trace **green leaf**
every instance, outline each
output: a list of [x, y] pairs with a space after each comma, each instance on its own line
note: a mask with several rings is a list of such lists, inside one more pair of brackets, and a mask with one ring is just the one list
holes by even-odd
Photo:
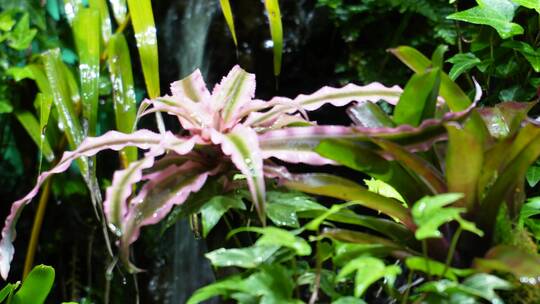
[[372, 257], [366, 256], [364, 257], [360, 257], [349, 262], [341, 269], [336, 279], [338, 280], [342, 280], [353, 272], [356, 272], [355, 281], [355, 287], [354, 291], [355, 297], [362, 297], [368, 287], [380, 279], [385, 278], [387, 284], [392, 286], [395, 280], [397, 275], [401, 273], [401, 269], [396, 265], [386, 266], [382, 260]]
[[445, 271], [446, 265], [443, 263], [422, 257], [416, 256], [411, 256], [413, 257], [408, 257], [405, 261], [406, 266], [411, 270], [415, 271], [419, 271], [427, 274], [441, 277], [444, 272], [445, 276], [444, 277], [454, 281], [457, 281], [458, 276], [466, 276], [471, 274], [474, 270], [466, 269], [458, 269], [450, 267]]
[[83, 0], [63, 0], [64, 2], [64, 12], [69, 24], [71, 25], [74, 19], [78, 12], [83, 6]]
[[0, 14], [0, 30], [7, 32], [11, 30], [16, 23], [15, 19], [13, 19], [13, 12], [11, 11], [5, 11], [1, 13]]
[[369, 180], [364, 179], [364, 181], [368, 187], [368, 190], [386, 197], [393, 198], [405, 204], [406, 207], [406, 203], [405, 201], [401, 195], [395, 188], [388, 184], [380, 180], [374, 179], [373, 178]]
[[279, 226], [286, 226], [298, 228], [299, 225], [297, 213], [300, 212], [314, 210], [326, 210], [325, 207], [317, 203], [303, 193], [291, 191], [289, 192], [269, 191], [267, 194], [267, 204], [266, 213], [273, 223]]
[[9, 101], [7, 100], [0, 100], [0, 114], [6, 113], [10, 113], [13, 112], [13, 107]]
[[472, 53], [459, 53], [448, 59], [447, 62], [452, 63], [453, 65], [449, 73], [450, 80], [456, 80], [461, 74], [466, 72], [473, 68], [481, 63], [481, 60]]
[[292, 180], [288, 180], [283, 184], [287, 187], [308, 193], [333, 197], [347, 201], [353, 201], [358, 204], [374, 210], [377, 210], [399, 220], [408, 227], [415, 227], [408, 211], [399, 201], [373, 193], [358, 184], [346, 179], [337, 176], [326, 174], [316, 174], [304, 174], [295, 176]]
[[530, 218], [540, 214], [540, 197], [534, 197], [528, 199], [527, 203], [523, 205], [520, 211], [519, 221], [518, 222], [520, 226], [522, 226], [524, 221]]
[[257, 244], [250, 247], [229, 249], [221, 248], [210, 252], [205, 255], [211, 262], [214, 267], [229, 267], [234, 266], [244, 268], [256, 268], [262, 263], [266, 262], [280, 247], [279, 245], [271, 245], [265, 244], [261, 245]]
[[380, 249], [384, 249], [386, 253], [399, 252], [397, 251], [405, 252], [410, 251], [403, 246], [395, 242], [388, 239], [372, 235], [367, 233], [343, 229], [324, 229], [323, 233], [320, 236], [320, 238], [329, 238], [333, 240], [343, 242], [355, 244], [370, 245], [375, 245]]
[[539, 14], [540, 12], [540, 1], [536, 0], [512, 0], [512, 2], [513, 2], [527, 8], [536, 10]]
[[136, 39], [147, 90], [150, 98], [156, 98], [160, 96], [160, 84], [158, 60], [158, 53], [156, 31], [153, 14], [152, 6], [150, 0], [127, 0]]
[[345, 296], [347, 297], [342, 297], [332, 302], [332, 304], [366, 304], [366, 302], [362, 300], [355, 297], [349, 296]]
[[[113, 91], [113, 97], [115, 114], [116, 128], [119, 132], [129, 133], [133, 132], [135, 128], [136, 112], [136, 100], [130, 55], [129, 50], [125, 36], [121, 33], [117, 33], [110, 38], [108, 49], [108, 65]], [[128, 147], [123, 150], [129, 162], [134, 162], [137, 158], [137, 148]]]
[[34, 115], [28, 111], [22, 111], [20, 112], [16, 112], [15, 115], [17, 119], [21, 124], [38, 147], [42, 152], [48, 161], [51, 162], [54, 160], [54, 154], [48, 140], [44, 135], [42, 138], [40, 125]]
[[270, 30], [273, 43], [274, 76], [279, 76], [281, 72], [281, 67], [283, 47], [283, 33], [281, 17], [279, 4], [278, 0], [265, 0], [264, 2], [268, 17], [270, 26]]
[[98, 9], [82, 8], [77, 13], [72, 24], [75, 42], [77, 47], [79, 62], [79, 70], [82, 100], [83, 124], [85, 128], [84, 132], [88, 136], [95, 136], [96, 134], [98, 111], [99, 85], [100, 65], [100, 25], [99, 23], [100, 17]]
[[12, 299], [12, 304], [26, 304], [30, 303], [37, 304], [43, 304], [51, 289], [55, 278], [55, 271], [51, 266], [40, 265], [33, 268], [23, 282], [19, 290], [15, 294]]
[[511, 0], [477, 0], [478, 6], [459, 12], [449, 15], [447, 18], [476, 24], [492, 26], [504, 40], [516, 35], [523, 34], [524, 30], [519, 24], [513, 23], [511, 22], [514, 16], [515, 11], [517, 7]]
[[431, 58], [432, 66], [441, 70], [443, 69], [444, 58], [444, 54], [448, 51], [448, 46], [446, 45], [439, 45], [433, 53]]
[[280, 264], [273, 264], [271, 265], [264, 265], [261, 267], [261, 271], [253, 274], [245, 280], [241, 287], [242, 291], [252, 296], [256, 299], [261, 299], [259, 303], [272, 304], [298, 304], [303, 302], [291, 299], [294, 287], [294, 283], [290, 271]]
[[[460, 87], [451, 80], [449, 76], [442, 72], [441, 73], [440, 94], [445, 100], [451, 110], [455, 112], [464, 110], [470, 106], [471, 101], [467, 95], [462, 91]], [[390, 50], [394, 55], [416, 73], [423, 73], [432, 66], [430, 60], [414, 48], [406, 46], [402, 46]]]
[[440, 226], [453, 220], [458, 221], [463, 229], [481, 236], [483, 235], [482, 231], [478, 230], [472, 222], [469, 222], [463, 219], [459, 214], [466, 210], [462, 208], [452, 208], [454, 207], [442, 208], [445, 206], [453, 203], [462, 198], [464, 194], [454, 193], [448, 193], [430, 197], [428, 196], [415, 203], [412, 209], [412, 215], [418, 227], [415, 233], [417, 240], [423, 240], [429, 238], [439, 238], [443, 236], [438, 229]]
[[27, 49], [30, 45], [32, 41], [37, 33], [37, 29], [30, 29], [30, 18], [28, 13], [25, 13], [18, 22], [17, 24], [11, 32], [9, 32], [8, 37], [9, 46], [14, 49], [20, 51]]
[[122, 24], [126, 22], [127, 12], [126, 0], [109, 0], [109, 4], [110, 3], [112, 8], [113, 14], [118, 25]]
[[515, 50], [522, 54], [531, 65], [536, 73], [540, 72], [540, 49], [534, 49], [530, 44], [520, 41], [508, 40], [510, 41], [505, 41], [502, 45], [503, 47], [507, 47]]
[[388, 115], [382, 110], [380, 106], [372, 102], [363, 102], [351, 105], [347, 110], [347, 113], [351, 119], [356, 125], [368, 128], [395, 127], [394, 123]]
[[229, 0], [220, 0], [221, 9], [227, 24], [232, 36], [235, 46], [238, 47], [238, 42], [237, 40], [234, 19], [231, 8]]
[[404, 91], [399, 100], [399, 101], [394, 110], [393, 121], [398, 125], [406, 124], [414, 126], [418, 126], [423, 120], [434, 117], [440, 82], [440, 69], [435, 68], [427, 72], [414, 74], [405, 87]]
[[105, 46], [108, 43], [112, 34], [112, 28], [111, 21], [109, 13], [109, 9], [106, 0], [89, 0], [89, 7], [95, 9], [99, 11], [101, 26], [101, 34], [100, 36]]
[[2, 302], [7, 298], [12, 296], [13, 292], [17, 289], [20, 284], [19, 282], [18, 282], [14, 284], [10, 283], [7, 283], [0, 291], [0, 303], [4, 303]]
[[258, 227], [242, 227], [231, 231], [228, 236], [229, 237], [239, 232], [253, 232], [258, 233], [263, 235], [257, 240], [256, 245], [268, 245], [284, 247], [291, 249], [295, 251], [297, 255], [304, 256], [311, 254], [311, 248], [307, 241], [302, 238], [296, 236], [296, 235], [289, 231], [275, 227], [266, 227], [262, 228]]
[[230, 276], [225, 279], [205, 286], [197, 290], [188, 300], [185, 304], [197, 304], [202, 302], [213, 297], [221, 295], [228, 295], [232, 291], [237, 290], [239, 286], [241, 286], [243, 279], [239, 276]]
[[52, 95], [52, 93], [47, 77], [45, 73], [44, 67], [36, 64], [32, 64], [22, 67], [11, 67], [5, 72], [14, 78], [14, 80], [18, 82], [24, 79], [31, 79], [35, 81], [38, 87], [41, 92], [47, 95]]
[[202, 220], [203, 236], [206, 237], [213, 227], [218, 223], [220, 219], [228, 210], [232, 208], [244, 210], [246, 209], [244, 204], [241, 198], [236, 196], [215, 196], [203, 206], [201, 210]]

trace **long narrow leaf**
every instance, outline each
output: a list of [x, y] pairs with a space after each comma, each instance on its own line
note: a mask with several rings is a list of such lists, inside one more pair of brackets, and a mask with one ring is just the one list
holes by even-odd
[[108, 0], [111, 5], [114, 17], [117, 23], [120, 25], [126, 22], [127, 12], [126, 0]]
[[68, 23], [72, 23], [79, 10], [83, 5], [83, 1], [81, 0], [63, 0], [64, 4], [64, 9]]
[[154, 22], [153, 12], [151, 2], [150, 0], [127, 0], [136, 39], [147, 90], [151, 99], [160, 96], [160, 85], [158, 63], [158, 55], [156, 29]]
[[89, 136], [95, 136], [96, 134], [98, 107], [100, 66], [100, 37], [99, 11], [96, 9], [84, 8], [79, 10], [73, 21], [73, 30], [79, 58], [79, 71], [81, 87], [83, 118], [84, 120], [83, 125], [85, 133]]
[[[136, 114], [136, 100], [133, 79], [131, 61], [128, 46], [125, 37], [121, 32], [112, 36], [109, 43], [108, 52], [108, 63], [113, 91], [113, 95], [115, 114], [116, 127], [118, 131], [126, 133], [132, 132], [135, 128]], [[137, 150], [134, 148], [126, 148], [124, 152], [128, 161], [131, 162], [137, 159]]]
[[235, 27], [233, 13], [232, 15], [232, 11], [229, 0], [220, 0], [221, 9], [232, 36], [234, 43], [237, 48], [238, 44]]
[[112, 34], [112, 26], [110, 17], [109, 10], [106, 0], [89, 0], [90, 9], [91, 8], [97, 9], [99, 11], [99, 15], [101, 26], [101, 34], [102, 42], [106, 45], [109, 41]]
[[40, 125], [37, 120], [33, 114], [27, 111], [23, 111], [21, 112], [15, 112], [15, 116], [36, 144], [41, 150], [43, 154], [50, 163], [54, 160], [54, 154], [50, 145], [46, 137], [42, 138]]
[[231, 132], [225, 135], [214, 130], [212, 131], [211, 138], [215, 144], [220, 144], [224, 153], [231, 156], [231, 158], [236, 167], [245, 175], [252, 196], [253, 202], [257, 210], [261, 222], [265, 225], [265, 183], [263, 173], [263, 160], [261, 151], [259, 147], [258, 138], [255, 131], [242, 125], [237, 125]]
[[270, 26], [270, 30], [273, 43], [273, 50], [274, 72], [274, 76], [279, 76], [281, 72], [281, 68], [283, 47], [283, 33], [281, 17], [279, 4], [278, 0], [265, 0], [265, 6], [269, 21]]

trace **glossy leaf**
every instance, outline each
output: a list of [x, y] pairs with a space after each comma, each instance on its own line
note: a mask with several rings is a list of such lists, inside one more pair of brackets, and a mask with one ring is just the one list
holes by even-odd
[[55, 271], [51, 266], [39, 265], [32, 269], [32, 270], [24, 280], [19, 290], [15, 294], [12, 299], [12, 304], [22, 304], [31, 303], [40, 304], [44, 303], [53, 285], [55, 276]]
[[219, 85], [216, 86], [212, 93], [213, 102], [221, 109], [221, 115], [223, 127], [227, 128], [235, 125], [240, 117], [238, 117], [239, 112], [246, 104], [252, 100], [255, 94], [255, 75], [248, 73], [236, 65], [222, 81]]
[[302, 238], [297, 236], [290, 231], [275, 227], [270, 226], [265, 228], [257, 227], [244, 227], [233, 230], [229, 233], [228, 237], [239, 232], [253, 232], [261, 234], [261, 238], [260, 236], [255, 245], [269, 245], [283, 247], [288, 248], [294, 251], [297, 255], [302, 256], [306, 256], [311, 254], [311, 248], [307, 241]]
[[354, 293], [355, 297], [362, 297], [368, 287], [380, 279], [385, 278], [387, 284], [392, 286], [397, 276], [401, 273], [401, 269], [396, 265], [386, 266], [382, 260], [372, 257], [366, 256], [364, 257], [360, 257], [349, 262], [342, 268], [336, 278], [337, 280], [341, 280], [350, 274], [356, 271], [354, 286], [355, 284]]
[[127, 11], [126, 0], [109, 0], [113, 13], [115, 19], [118, 25], [119, 24], [120, 25], [126, 22], [127, 15]]
[[127, 0], [136, 39], [147, 90], [148, 94], [151, 98], [157, 98], [160, 94], [160, 83], [158, 62], [157, 39], [152, 8], [150, 0]]
[[362, 102], [351, 105], [347, 110], [347, 113], [355, 125], [367, 128], [395, 127], [395, 125], [391, 118], [376, 104], [371, 102]]
[[334, 175], [312, 173], [314, 174], [302, 174], [296, 175], [290, 180], [285, 181], [285, 186], [297, 190], [312, 194], [328, 196], [348, 201], [352, 201], [368, 208], [379, 211], [397, 219], [407, 226], [414, 229], [414, 225], [408, 211], [399, 201], [379, 195], [369, 191], [365, 188], [351, 181]]
[[417, 126], [424, 120], [434, 117], [439, 89], [440, 79], [440, 70], [436, 68], [424, 73], [418, 73], [414, 74], [407, 84], [401, 97], [394, 110], [393, 120], [397, 125], [408, 124], [413, 126]]
[[273, 43], [274, 76], [279, 76], [281, 72], [281, 67], [283, 48], [283, 33], [281, 17], [280, 9], [278, 0], [265, 0], [264, 2], [269, 21], [270, 26], [270, 30]]
[[540, 49], [534, 49], [530, 44], [520, 41], [508, 40], [510, 41], [505, 41], [501, 46], [511, 48], [522, 54], [531, 65], [536, 73], [540, 72]]
[[445, 264], [437, 261], [418, 256], [411, 256], [413, 257], [408, 257], [405, 261], [406, 266], [411, 270], [420, 271], [429, 275], [433, 275], [441, 277], [444, 272], [444, 277], [457, 282], [458, 276], [466, 276], [471, 274], [474, 270], [466, 269], [460, 269], [449, 267], [445, 273]]
[[[113, 97], [115, 113], [116, 129], [121, 132], [128, 133], [132, 132], [135, 128], [136, 114], [136, 99], [132, 71], [131, 60], [127, 43], [123, 33], [118, 33], [111, 37], [108, 48], [108, 64], [113, 91]], [[131, 162], [137, 160], [137, 151], [133, 148], [126, 148], [124, 152], [128, 161]]]
[[244, 268], [254, 268], [267, 261], [281, 247], [278, 245], [254, 245], [250, 247], [228, 249], [222, 248], [218, 249], [205, 254], [205, 255], [210, 261], [214, 267], [229, 267], [234, 266]]
[[233, 196], [215, 196], [210, 200], [201, 208], [202, 228], [203, 233], [203, 237], [207, 237], [208, 234], [212, 229], [219, 221], [224, 214], [230, 209], [234, 208], [235, 209], [245, 210], [246, 208], [241, 198]]
[[512, 0], [513, 2], [522, 6], [531, 9], [535, 9], [539, 14], [540, 12], [540, 1], [536, 0]]
[[458, 221], [462, 229], [466, 230], [481, 236], [483, 235], [482, 231], [478, 230], [473, 223], [465, 220], [459, 215], [466, 209], [450, 207], [442, 208], [457, 201], [463, 197], [463, 195], [458, 193], [448, 193], [430, 197], [423, 197], [420, 201], [416, 202], [412, 208], [412, 215], [416, 224], [419, 226], [415, 233], [417, 240], [423, 240], [429, 238], [441, 238], [442, 235], [438, 228], [444, 224], [454, 220]]
[[450, 79], [455, 81], [461, 74], [465, 73], [481, 63], [481, 60], [472, 53], [462, 53], [454, 55], [446, 61], [453, 64], [449, 74]]
[[7, 298], [12, 296], [13, 292], [17, 289], [20, 284], [20, 282], [18, 282], [14, 284], [11, 283], [7, 283], [0, 291], [0, 303], [3, 303]]
[[23, 111], [21, 112], [16, 112], [15, 115], [17, 119], [21, 124], [24, 128], [48, 161], [51, 162], [54, 160], [54, 154], [47, 138], [45, 137], [42, 138], [40, 125], [39, 123], [33, 114], [27, 111]]
[[267, 207], [266, 209], [267, 215], [276, 226], [286, 226], [298, 228], [299, 227], [298, 214], [296, 213], [314, 210], [326, 210], [325, 207], [317, 203], [309, 197], [299, 192], [290, 191], [286, 192], [271, 191], [267, 193]]
[[476, 24], [492, 26], [504, 40], [513, 36], [523, 34], [524, 30], [520, 25], [512, 22], [517, 5], [515, 5], [511, 0], [477, 0], [478, 6], [476, 6], [467, 10], [455, 13], [448, 16], [447, 18]]
[[101, 35], [100, 34], [102, 41], [106, 46], [109, 41], [112, 34], [112, 26], [109, 11], [108, 5], [106, 0], [89, 0], [89, 4], [90, 8], [97, 9], [99, 12], [100, 19]]
[[257, 134], [251, 129], [241, 125], [237, 125], [232, 131], [225, 135], [212, 129], [212, 141], [216, 144], [220, 144], [223, 152], [227, 155], [231, 156], [232, 161], [239, 170], [245, 175], [251, 194], [252, 199], [258, 213], [260, 219], [264, 226], [265, 220], [265, 185], [263, 173], [263, 158], [258, 143]]
[[221, 10], [223, 14], [227, 24], [232, 36], [234, 43], [236, 47], [238, 46], [238, 42], [237, 40], [235, 27], [233, 13], [232, 15], [232, 11], [229, 0], [220, 0]]
[[[440, 94], [453, 112], [465, 110], [471, 105], [471, 101], [468, 96], [464, 93], [458, 85], [453, 82], [447, 74], [441, 72]], [[426, 69], [431, 68], [431, 61], [417, 50], [413, 48], [405, 46], [401, 46], [389, 51], [416, 73], [424, 73]]]
[[64, 10], [66, 18], [67, 19], [69, 24], [71, 25], [74, 19], [78, 12], [83, 6], [83, 0], [63, 0], [64, 4]]
[[79, 71], [81, 87], [83, 122], [84, 132], [89, 136], [95, 136], [96, 132], [98, 111], [99, 85], [100, 65], [100, 26], [99, 22], [100, 18], [99, 11], [95, 9], [83, 8], [77, 12], [72, 25], [79, 58]]

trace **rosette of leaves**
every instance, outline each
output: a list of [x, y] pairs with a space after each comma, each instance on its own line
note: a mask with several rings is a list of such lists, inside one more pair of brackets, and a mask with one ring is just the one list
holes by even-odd
[[[13, 255], [14, 225], [24, 206], [32, 200], [47, 177], [67, 170], [74, 160], [92, 156], [104, 149], [119, 150], [129, 146], [134, 146], [147, 151], [141, 159], [132, 162], [124, 169], [114, 174], [111, 186], [107, 188], [104, 208], [108, 226], [119, 239], [120, 255], [132, 272], [138, 269], [129, 262], [129, 246], [137, 239], [142, 226], [154, 224], [163, 219], [173, 206], [182, 204], [192, 192], [197, 192], [206, 182], [210, 176], [222, 176], [227, 179], [237, 170], [241, 172], [248, 187], [261, 224], [265, 226], [265, 176], [274, 177], [282, 169], [266, 160], [272, 157], [288, 162], [318, 165], [333, 163], [313, 152], [313, 148], [328, 134], [342, 134], [349, 131], [345, 128], [336, 127], [331, 131], [319, 132], [321, 127], [308, 120], [306, 112], [317, 109], [326, 104], [341, 106], [357, 101], [376, 101], [382, 98], [394, 104], [403, 90], [396, 86], [389, 88], [377, 83], [361, 86], [350, 84], [341, 88], [325, 87], [310, 95], [300, 95], [293, 99], [277, 97], [267, 102], [253, 99], [255, 92], [255, 77], [237, 66], [209, 93], [199, 71], [171, 85], [172, 95], [144, 101], [139, 111], [139, 117], [154, 112], [165, 112], [176, 117], [187, 134], [157, 133], [145, 129], [129, 134], [112, 131], [100, 137], [86, 139], [76, 150], [66, 153], [55, 167], [39, 176], [37, 185], [23, 198], [12, 205], [11, 213], [6, 220], [0, 243], [0, 266], [3, 277], [7, 275]], [[274, 133], [271, 140], [262, 141], [264, 134], [273, 129], [280, 129], [282, 137], [278, 139]], [[304, 125], [301, 131], [303, 137], [299, 140], [297, 128], [289, 130], [289, 125]], [[134, 191], [136, 183], [141, 185]]]
[[[500, 242], [496, 232], [497, 219], [501, 214], [510, 219], [514, 226], [518, 224], [519, 213], [524, 200], [526, 172], [540, 154], [540, 125], [526, 117], [535, 102], [509, 102], [490, 107], [476, 107], [463, 91], [441, 69], [442, 56], [439, 50], [435, 52], [431, 60], [410, 47], [400, 47], [391, 51], [415, 72], [394, 109], [393, 115], [388, 115], [374, 103], [357, 103], [347, 110], [356, 126], [350, 128], [355, 131], [355, 136], [334, 135], [333, 139], [325, 140], [315, 149], [320, 155], [379, 180], [400, 193], [404, 201], [370, 192], [358, 183], [336, 175], [315, 173], [283, 175], [285, 185], [293, 189], [313, 194], [331, 197], [368, 208], [392, 218], [416, 237], [396, 237], [394, 232], [367, 225], [362, 225], [385, 236], [374, 241], [372, 234], [346, 229], [327, 228], [323, 235], [337, 241], [364, 244], [376, 243], [385, 247], [385, 254], [405, 259], [409, 269], [455, 280], [465, 274], [449, 267], [474, 267], [480, 271], [501, 271], [513, 274], [522, 282], [535, 285], [540, 274], [540, 258], [536, 253]], [[263, 137], [271, 137], [280, 130], [267, 132]]]

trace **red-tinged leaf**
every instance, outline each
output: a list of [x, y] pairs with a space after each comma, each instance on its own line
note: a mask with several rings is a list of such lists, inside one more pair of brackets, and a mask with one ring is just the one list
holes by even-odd
[[446, 126], [449, 136], [446, 157], [446, 181], [449, 192], [459, 193], [463, 193], [464, 197], [453, 205], [460, 207], [465, 207], [470, 210], [477, 202], [478, 188], [477, 188], [482, 169], [484, 158], [484, 142], [483, 138], [477, 138], [467, 127], [463, 128], [456, 123], [448, 123]]
[[415, 230], [415, 225], [408, 210], [398, 201], [394, 199], [382, 196], [372, 192], [356, 183], [347, 179], [333, 175], [317, 173], [311, 174], [302, 174], [292, 175], [291, 179], [284, 182], [286, 187], [312, 194], [327, 196], [336, 198], [347, 201], [353, 201], [363, 206], [383, 213], [400, 221], [411, 230]]
[[266, 132], [259, 136], [259, 144], [261, 148], [263, 158], [267, 158], [274, 157], [287, 162], [294, 163], [304, 163], [314, 165], [336, 164], [335, 162], [320, 156], [314, 151], [321, 141], [330, 138], [353, 138], [357, 136], [354, 130], [348, 127], [338, 126], [315, 126], [311, 127], [292, 127]]
[[169, 212], [174, 205], [178, 205], [184, 203], [191, 193], [198, 191], [202, 188], [209, 174], [209, 172], [198, 164], [193, 162], [187, 162], [179, 166], [174, 165], [162, 171], [144, 185], [140, 192], [131, 202], [128, 213], [124, 218], [122, 223], [120, 245], [120, 256], [131, 272], [141, 271], [129, 261], [129, 246], [138, 238], [141, 226], [151, 225], [156, 223], [163, 219]]
[[347, 109], [347, 113], [355, 125], [366, 128], [374, 128], [391, 127], [395, 127], [395, 125], [391, 118], [381, 109], [378, 105], [371, 102], [361, 102], [351, 106]]
[[222, 81], [213, 89], [212, 96], [212, 107], [216, 110], [221, 110], [221, 115], [222, 123], [221, 128], [230, 128], [241, 118], [239, 115], [244, 107], [252, 100], [255, 94], [255, 75], [245, 72], [240, 66], [236, 65]]
[[447, 189], [442, 174], [427, 161], [416, 155], [408, 151], [404, 148], [396, 144], [389, 141], [377, 139], [371, 139], [383, 149], [386, 154], [400, 163], [406, 168], [410, 169], [424, 184], [433, 194], [445, 193]]
[[488, 107], [477, 109], [481, 117], [484, 121], [492, 137], [497, 138], [504, 138], [513, 134], [520, 127], [522, 122], [526, 118], [529, 111], [537, 102], [504, 102], [492, 107]]
[[540, 285], [540, 256], [529, 253], [526, 253], [515, 247], [504, 245], [499, 245], [489, 250], [484, 258], [479, 258], [475, 259], [474, 264], [477, 269], [484, 272], [499, 271], [512, 273], [522, 283], [536, 286]]
[[246, 124], [254, 126], [264, 125], [270, 123], [279, 117], [280, 115], [285, 113], [292, 114], [298, 111], [312, 111], [318, 109], [327, 103], [337, 107], [344, 106], [354, 101], [360, 102], [367, 101], [376, 102], [380, 100], [384, 100], [392, 104], [396, 104], [403, 90], [397, 86], [387, 87], [379, 83], [372, 83], [365, 86], [360, 86], [353, 84], [349, 84], [341, 88], [324, 87], [312, 94], [308, 95], [300, 95], [294, 99], [282, 97], [276, 97], [269, 101], [268, 105], [273, 107], [268, 111], [263, 114], [265, 115], [254, 114], [247, 118]]
[[59, 163], [52, 169], [41, 174], [38, 178], [36, 185], [26, 196], [12, 204], [10, 213], [6, 219], [4, 227], [2, 231], [2, 239], [0, 242], [0, 273], [5, 279], [9, 271], [9, 267], [10, 263], [13, 258], [14, 248], [12, 244], [15, 238], [15, 224], [22, 211], [23, 207], [31, 201], [37, 194], [40, 187], [49, 176], [63, 172], [67, 170], [73, 161], [81, 157], [90, 157], [101, 151], [106, 149], [119, 150], [129, 146], [135, 146], [142, 149], [148, 149], [153, 148], [156, 153], [163, 150], [172, 150], [179, 154], [185, 154], [192, 150], [197, 139], [193, 138], [188, 140], [178, 138], [170, 133], [160, 135], [147, 130], [141, 130], [130, 134], [126, 134], [114, 131], [109, 132], [100, 137], [94, 138], [88, 138], [74, 151], [65, 152]]
[[133, 185], [141, 181], [143, 177], [142, 171], [153, 166], [154, 162], [154, 156], [150, 154], [145, 156], [143, 159], [130, 163], [126, 169], [116, 171], [113, 176], [112, 183], [106, 190], [106, 198], [104, 202], [104, 209], [107, 219], [109, 227], [113, 233], [120, 237], [122, 233], [122, 223], [128, 211], [127, 200], [132, 195]]
[[[440, 94], [448, 105], [451, 110], [455, 112], [458, 111], [462, 111], [468, 108], [472, 103], [468, 97], [455, 82], [454, 83], [446, 73], [441, 72]], [[390, 49], [389, 51], [416, 73], [424, 73], [426, 69], [432, 67], [431, 59], [430, 60], [414, 48], [406, 46], [401, 46], [394, 49]]]
[[235, 165], [246, 177], [253, 201], [263, 225], [265, 224], [265, 183], [263, 173], [263, 162], [262, 153], [259, 146], [257, 133], [252, 129], [238, 124], [230, 133], [222, 134], [212, 129], [211, 140], [216, 144], [220, 144], [224, 154], [231, 156], [232, 161]]

